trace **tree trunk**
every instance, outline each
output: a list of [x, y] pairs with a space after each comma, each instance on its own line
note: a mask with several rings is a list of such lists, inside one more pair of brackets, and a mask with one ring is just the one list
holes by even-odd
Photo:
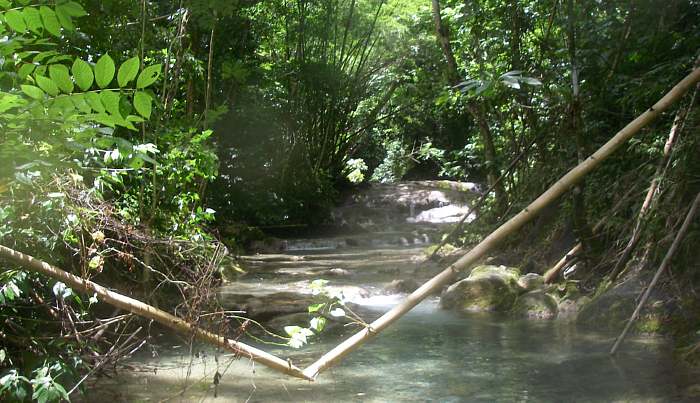
[[187, 336], [193, 335], [199, 339], [250, 359], [277, 371], [303, 379], [312, 380], [304, 375], [300, 369], [292, 365], [290, 361], [286, 361], [251, 346], [218, 335], [198, 327], [166, 312], [134, 299], [115, 292], [91, 281], [81, 278], [35, 258], [4, 246], [0, 245], [0, 257], [25, 268], [60, 281], [74, 289], [87, 294], [96, 294], [98, 299], [111, 305], [159, 323], [164, 326], [174, 330]]
[[309, 378], [316, 378], [320, 372], [328, 368], [356, 349], [400, 318], [427, 297], [435, 292], [455, 277], [457, 273], [472, 266], [507, 237], [520, 229], [547, 206], [555, 201], [630, 139], [642, 128], [651, 122], [700, 80], [700, 68], [696, 68], [654, 105], [622, 129], [616, 135], [589, 157], [570, 171], [528, 206], [492, 233], [460, 259], [417, 289], [402, 302], [363, 329], [334, 348], [304, 370], [304, 374]]
[[441, 8], [439, 0], [432, 0], [432, 6], [433, 20], [434, 22], [436, 35], [447, 63], [447, 78], [451, 85], [455, 85], [459, 83], [460, 78], [458, 73], [458, 69], [455, 57], [450, 44], [449, 32], [446, 26], [443, 24], [441, 16]]
[[[484, 147], [484, 157], [487, 175], [487, 184], [495, 189], [495, 193], [498, 213], [503, 213], [507, 204], [505, 190], [502, 183], [497, 181], [500, 176], [499, 169], [496, 160], [496, 153], [492, 134], [486, 118], [486, 112], [483, 104], [477, 104], [473, 102], [468, 102], [467, 107], [479, 129], [480, 137]], [[451, 47], [448, 28], [443, 23], [441, 16], [441, 8], [439, 0], [432, 0], [432, 12], [436, 35], [447, 63], [447, 75], [450, 85], [455, 86], [460, 83], [460, 77], [456, 61]]]
[[[570, 126], [575, 142], [577, 160], [580, 164], [585, 158], [585, 141], [582, 134], [582, 125], [580, 96], [579, 75], [576, 56], [576, 17], [573, 0], [568, 0], [567, 6], [568, 12], [568, 28], [567, 32], [568, 40], [568, 46], [571, 68], [572, 92], [572, 98], [570, 108]], [[590, 238], [590, 232], [587, 227], [584, 190], [585, 192], [585, 180], [581, 180], [573, 189], [573, 218], [574, 232], [581, 245], [580, 251], [586, 249], [586, 240]]]

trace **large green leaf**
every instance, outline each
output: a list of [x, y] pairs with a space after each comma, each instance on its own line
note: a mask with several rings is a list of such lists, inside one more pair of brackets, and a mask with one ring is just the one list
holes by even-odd
[[20, 11], [14, 10], [10, 10], [5, 13], [5, 20], [8, 25], [15, 31], [19, 33], [22, 33], [26, 32], [27, 28], [23, 15]]
[[154, 83], [159, 77], [161, 68], [161, 64], [157, 64], [150, 66], [146, 67], [139, 75], [137, 81], [137, 86], [136, 84], [137, 89], [142, 89], [147, 87]]
[[38, 85], [43, 91], [52, 96], [58, 95], [59, 89], [57, 85], [54, 81], [47, 77], [39, 75], [35, 75], [35, 79]]
[[79, 93], [77, 94], [73, 94], [69, 97], [77, 109], [84, 114], [88, 114], [92, 112], [92, 109], [90, 105], [87, 101], [87, 97], [86, 94]]
[[54, 64], [49, 66], [49, 76], [62, 92], [69, 94], [73, 92], [74, 86], [72, 81], [67, 67], [63, 65], [59, 64]]
[[126, 86], [130, 82], [135, 79], [138, 73], [140, 62], [139, 57], [133, 57], [125, 61], [120, 67], [117, 76], [119, 87], [122, 88]]
[[18, 75], [20, 79], [23, 79], [33, 72], [36, 66], [34, 64], [28, 63], [24, 63], [18, 70]]
[[29, 30], [37, 34], [41, 34], [41, 33], [44, 28], [39, 10], [33, 7], [26, 7], [22, 11], [24, 19], [26, 23]]
[[134, 107], [139, 114], [148, 120], [150, 118], [152, 110], [152, 98], [146, 93], [141, 91], [137, 91], [134, 96]]
[[76, 83], [83, 91], [87, 91], [92, 86], [93, 82], [93, 73], [90, 65], [86, 62], [80, 59], [76, 59], [73, 64], [72, 69], [72, 73], [74, 77]]
[[100, 123], [113, 128], [116, 126], [115, 118], [105, 113], [100, 113], [94, 116], [94, 120]]
[[121, 119], [121, 114], [119, 108], [120, 97], [118, 92], [114, 91], [102, 91], [100, 94], [100, 98], [106, 109], [110, 114], [115, 116]]
[[21, 85], [21, 88], [24, 93], [32, 98], [37, 99], [43, 99], [44, 95], [44, 92], [39, 88], [35, 86], [31, 85]]
[[13, 94], [6, 93], [0, 92], [0, 113], [3, 113], [11, 109], [25, 104], [25, 100], [21, 97], [17, 95]]
[[41, 16], [45, 29], [51, 34], [59, 38], [61, 34], [60, 29], [61, 26], [58, 20], [54, 11], [50, 8], [46, 6], [40, 6], [40, 12]]
[[102, 103], [100, 95], [94, 92], [90, 92], [85, 94], [87, 102], [93, 110], [101, 114], [105, 113], [105, 108], [103, 104]]
[[81, 17], [87, 15], [87, 13], [80, 4], [73, 1], [68, 2], [60, 5], [59, 6], [64, 12], [73, 17]]
[[97, 62], [95, 66], [95, 80], [97, 84], [100, 88], [105, 88], [110, 84], [114, 77], [115, 71], [115, 65], [113, 60], [108, 54], [104, 54]]
[[72, 21], [72, 18], [65, 4], [61, 4], [56, 6], [55, 12], [59, 22], [67, 31], [74, 31], [75, 27]]

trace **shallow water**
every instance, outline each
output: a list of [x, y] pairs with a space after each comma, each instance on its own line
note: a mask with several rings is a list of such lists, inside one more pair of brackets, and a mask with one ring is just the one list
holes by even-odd
[[[439, 309], [437, 297], [425, 301], [385, 331], [324, 373], [313, 383], [282, 375], [246, 360], [218, 353], [209, 346], [195, 345], [193, 359], [185, 342], [161, 341], [158, 351], [142, 351], [131, 360], [132, 370], [122, 370], [118, 375], [94, 381], [83, 401], [188, 401], [265, 402], [293, 401], [326, 402], [362, 401], [367, 402], [433, 401], [438, 402], [669, 402], [698, 401], [689, 396], [689, 388], [697, 394], [697, 376], [675, 363], [669, 345], [662, 340], [649, 338], [628, 338], [615, 358], [607, 354], [616, 335], [580, 329], [570, 322], [517, 320], [492, 314], [464, 315]], [[351, 205], [337, 215], [347, 218], [385, 220], [358, 235], [286, 240], [288, 253], [244, 257], [249, 274], [221, 288], [219, 297], [224, 305], [231, 307], [237, 295], [245, 300], [272, 295], [277, 291], [296, 292], [299, 298], [310, 292], [309, 285], [312, 280], [339, 268], [345, 275], [329, 277], [330, 286], [352, 291], [352, 300], [366, 321], [376, 318], [401, 300], [403, 295], [385, 295], [384, 287], [394, 279], [424, 280], [442, 268], [422, 261], [426, 239], [447, 228], [405, 223], [421, 212], [413, 208], [406, 211], [387, 202], [421, 194], [410, 200], [412, 206], [420, 199], [426, 199], [424, 211], [434, 207], [429, 203], [436, 190], [421, 182], [396, 197], [397, 186], [374, 185], [362, 201], [372, 208]], [[353, 333], [353, 328], [325, 333], [320, 340], [299, 350], [246, 341], [304, 368]], [[378, 205], [385, 206], [381, 217], [372, 216]], [[213, 385], [217, 370], [222, 376], [218, 385]]]
[[[316, 383], [291, 379], [245, 360], [223, 355], [218, 356], [218, 371], [224, 375], [216, 389], [212, 382], [217, 369], [214, 351], [204, 346], [190, 366], [186, 347], [166, 349], [156, 358], [141, 356], [132, 361], [145, 372], [126, 372], [111, 380], [99, 382], [100, 394], [88, 394], [92, 402], [102, 395], [114, 401], [160, 401], [167, 398], [176, 401], [245, 401], [256, 402], [279, 401], [363, 401], [372, 402], [417, 401], [462, 402], [663, 402], [692, 401], [681, 392], [692, 382], [691, 375], [675, 364], [665, 343], [655, 339], [630, 339], [616, 358], [610, 358], [607, 353], [614, 336], [578, 330], [574, 325], [561, 322], [516, 321], [490, 315], [463, 316], [437, 309], [435, 300], [425, 302], [375, 339], [350, 355], [338, 366], [320, 375]], [[295, 364], [305, 366], [336, 344], [338, 340], [326, 340], [300, 350], [265, 347], [268, 351], [292, 359]]]

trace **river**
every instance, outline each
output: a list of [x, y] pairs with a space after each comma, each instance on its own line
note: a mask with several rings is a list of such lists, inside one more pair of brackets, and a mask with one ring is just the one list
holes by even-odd
[[[358, 401], [371, 402], [424, 401], [449, 402], [667, 402], [694, 401], [688, 391], [697, 381], [694, 375], [675, 361], [669, 344], [661, 338], [631, 337], [616, 357], [607, 355], [615, 334], [580, 328], [573, 321], [516, 319], [499, 314], [464, 314], [440, 309], [438, 296], [429, 298], [395, 324], [311, 383], [287, 377], [244, 359], [218, 352], [206, 345], [194, 345], [192, 356], [186, 342], [167, 337], [159, 340], [160, 348], [141, 351], [129, 361], [130, 370], [121, 370], [118, 375], [93, 382], [85, 398], [89, 401], [194, 401], [273, 402], [287, 401], [332, 402]], [[387, 291], [393, 279], [412, 278], [422, 282], [440, 267], [421, 260], [425, 248], [452, 219], [437, 209], [456, 205], [441, 199], [430, 186], [420, 197], [425, 203], [404, 199], [399, 207], [384, 206], [377, 202], [387, 190], [369, 195], [372, 218], [347, 209], [337, 219], [368, 223], [370, 230], [356, 234], [286, 239], [284, 253], [254, 255], [243, 258], [249, 273], [219, 290], [222, 303], [233, 310], [244, 306], [261, 316], [270, 315], [283, 292], [286, 299], [301, 300], [308, 294], [310, 281], [316, 278], [328, 278], [330, 287], [340, 288], [366, 320], [374, 319], [400, 301], [403, 294]], [[356, 330], [338, 327], [300, 349], [262, 344], [243, 336], [242, 340], [291, 361], [304, 368]], [[284, 325], [304, 317], [292, 306], [276, 320]], [[434, 221], [414, 219], [432, 209]], [[463, 205], [457, 204], [456, 211], [463, 213]], [[416, 187], [405, 191], [416, 195]]]

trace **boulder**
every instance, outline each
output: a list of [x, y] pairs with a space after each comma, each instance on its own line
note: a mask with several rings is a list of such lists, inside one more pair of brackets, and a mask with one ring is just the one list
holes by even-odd
[[512, 310], [513, 316], [520, 317], [531, 319], [552, 319], [557, 317], [558, 310], [557, 301], [550, 295], [541, 290], [536, 290], [525, 293], [519, 296], [515, 302]]
[[469, 277], [450, 286], [442, 293], [440, 304], [443, 309], [454, 309], [460, 311], [510, 311], [520, 291], [517, 281], [519, 274], [517, 269], [500, 266], [489, 266], [485, 265], [474, 268]]
[[[629, 274], [619, 283], [614, 285], [606, 290], [600, 289], [591, 301], [582, 306], [577, 315], [577, 325], [603, 330], [618, 332], [623, 328], [636, 306], [639, 296], [644, 290], [649, 281], [649, 274], [637, 270]], [[661, 328], [663, 323], [674, 310], [674, 299], [665, 294], [664, 290], [658, 288], [653, 291], [631, 330], [635, 333], [642, 333], [646, 334], [657, 333]]]
[[384, 289], [384, 294], [396, 294], [403, 293], [407, 294], [412, 292], [419, 288], [421, 284], [416, 280], [412, 278], [407, 279], [397, 279], [388, 284]]
[[314, 303], [313, 296], [308, 294], [293, 292], [275, 292], [273, 293], [247, 294], [227, 294], [222, 302], [228, 309], [244, 311], [246, 317], [262, 321], [269, 320], [275, 317], [291, 314], [308, 312], [308, 306]]
[[575, 320], [579, 312], [584, 305], [590, 301], [589, 297], [584, 296], [577, 299], [565, 299], [559, 302], [558, 307], [558, 314], [557, 318], [565, 320]]
[[495, 275], [516, 283], [520, 276], [520, 272], [517, 268], [509, 267], [502, 265], [481, 265], [473, 268], [470, 273], [469, 278], [476, 278], [482, 276], [486, 276]]
[[541, 289], [544, 285], [544, 279], [541, 275], [534, 273], [527, 273], [519, 278], [517, 281], [519, 286], [523, 288], [524, 290], [529, 291], [533, 291], [537, 289]]

